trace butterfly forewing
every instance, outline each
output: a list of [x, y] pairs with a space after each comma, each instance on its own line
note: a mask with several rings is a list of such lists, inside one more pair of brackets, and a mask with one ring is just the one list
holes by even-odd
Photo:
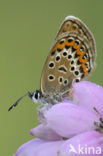
[[54, 42], [54, 44], [46, 60], [43, 70], [41, 78], [41, 90], [43, 94], [48, 95], [62, 95], [69, 91], [70, 88], [73, 81], [79, 82], [81, 80], [87, 77], [88, 75], [92, 70], [94, 66], [95, 56], [96, 51], [95, 47], [95, 43], [94, 39], [92, 35], [88, 29], [79, 19], [74, 17], [68, 16], [64, 21], [60, 28], [59, 32], [58, 32]]

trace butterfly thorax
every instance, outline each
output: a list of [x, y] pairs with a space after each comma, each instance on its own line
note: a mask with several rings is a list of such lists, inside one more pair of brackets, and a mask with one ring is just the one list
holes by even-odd
[[62, 95], [58, 94], [53, 95], [52, 93], [52, 95], [48, 94], [49, 95], [43, 95], [41, 91], [40, 90], [36, 90], [32, 95], [31, 99], [32, 99], [33, 102], [42, 104], [43, 105], [49, 104], [53, 105], [61, 102], [67, 99], [68, 99], [69, 92], [66, 93]]

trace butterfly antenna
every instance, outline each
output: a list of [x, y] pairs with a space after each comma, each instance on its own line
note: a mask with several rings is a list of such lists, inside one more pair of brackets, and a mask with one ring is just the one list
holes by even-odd
[[24, 97], [28, 95], [31, 99], [33, 95], [29, 92], [27, 92], [27, 93], [18, 99], [8, 110], [9, 111], [18, 105], [18, 104]]

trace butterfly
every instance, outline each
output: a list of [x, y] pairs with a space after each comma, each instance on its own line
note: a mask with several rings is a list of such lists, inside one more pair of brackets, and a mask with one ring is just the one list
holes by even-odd
[[68, 98], [69, 93], [72, 87], [73, 82], [78, 82], [87, 78], [94, 68], [95, 64], [96, 52], [96, 46], [94, 38], [92, 34], [85, 24], [79, 19], [73, 16], [67, 16], [61, 25], [59, 30], [56, 36], [52, 47], [46, 59], [41, 76], [41, 81], [40, 90], [36, 90], [36, 91], [32, 93], [28, 92], [23, 96], [16, 101], [9, 109], [10, 110], [17, 105], [22, 98], [27, 95], [31, 98], [33, 102], [42, 103], [40, 104], [46, 105], [44, 104], [49, 104], [53, 105], [62, 101]]

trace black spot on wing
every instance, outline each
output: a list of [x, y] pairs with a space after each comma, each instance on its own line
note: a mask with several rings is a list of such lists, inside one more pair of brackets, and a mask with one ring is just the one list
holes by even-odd
[[67, 72], [66, 68], [63, 66], [58, 68], [60, 69], [58, 70], [65, 72]]

